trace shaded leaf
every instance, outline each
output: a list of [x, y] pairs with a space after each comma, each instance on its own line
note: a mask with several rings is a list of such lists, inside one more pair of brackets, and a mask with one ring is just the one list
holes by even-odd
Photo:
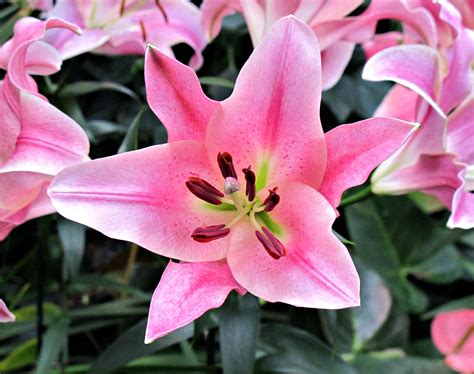
[[107, 373], [123, 366], [132, 361], [141, 357], [146, 356], [180, 342], [188, 339], [194, 335], [194, 328], [193, 324], [187, 325], [152, 343], [147, 345], [144, 344], [144, 341], [147, 319], [143, 319], [124, 333], [113, 343], [97, 358], [89, 369], [89, 373]]
[[219, 329], [220, 345], [222, 357], [222, 363], [223, 369], [225, 374], [251, 373], [254, 367], [256, 346], [260, 328], [260, 309], [257, 298], [250, 294], [241, 297], [237, 296], [228, 298], [221, 310], [219, 316]]
[[67, 345], [68, 333], [70, 321], [69, 317], [62, 315], [51, 324], [43, 338], [43, 345], [40, 354], [37, 367], [35, 372], [38, 374], [48, 373], [58, 359], [61, 352], [65, 347]]
[[16, 347], [4, 358], [0, 362], [0, 372], [13, 370], [25, 367], [35, 362], [36, 360], [37, 341], [35, 337], [22, 343]]
[[71, 278], [76, 278], [79, 273], [85, 249], [86, 241], [86, 227], [77, 223], [61, 217], [58, 221], [58, 225], [57, 225], [59, 237], [64, 251], [64, 259]]
[[117, 153], [121, 153], [136, 150], [138, 149], [138, 145], [139, 131], [141, 120], [145, 109], [141, 109], [136, 116], [130, 126], [119, 148]]

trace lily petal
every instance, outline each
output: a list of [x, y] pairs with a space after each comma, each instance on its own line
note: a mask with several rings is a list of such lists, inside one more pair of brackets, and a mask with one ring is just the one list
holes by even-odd
[[460, 173], [459, 178], [462, 181], [460, 186], [455, 192], [452, 199], [452, 208], [451, 206], [452, 213], [449, 219], [448, 223], [448, 227], [452, 228], [456, 228], [469, 229], [474, 228], [474, 193], [467, 190], [467, 184], [466, 177], [467, 171], [463, 169]]
[[342, 193], [349, 188], [363, 183], [368, 177], [372, 170], [394, 153], [400, 147], [415, 128], [411, 123], [391, 118], [373, 118], [346, 125], [338, 126], [325, 134], [328, 153], [326, 172], [323, 182], [319, 190], [335, 208], [339, 205]]
[[456, 153], [459, 157], [459, 161], [463, 162], [469, 165], [474, 165], [474, 152], [473, 148], [474, 140], [474, 95], [471, 95], [449, 116], [448, 121], [447, 150], [451, 152]]
[[17, 139], [15, 150], [7, 162], [0, 167], [0, 173], [16, 171], [33, 172], [54, 175], [65, 167], [86, 160], [89, 149], [89, 144], [86, 134], [76, 122], [40, 97], [26, 91], [20, 91], [21, 108], [21, 133]]
[[445, 117], [444, 113], [437, 103], [440, 94], [439, 90], [441, 77], [441, 70], [437, 50], [423, 45], [403, 45], [392, 47], [384, 50], [372, 57], [366, 64], [361, 77], [366, 80], [375, 81], [391, 80], [411, 89], [423, 97], [440, 115]]
[[210, 158], [214, 159], [219, 152], [230, 152], [239, 170], [251, 164], [257, 172], [257, 187], [259, 184], [259, 172], [264, 170], [265, 177], [260, 177], [260, 184], [263, 180], [276, 181], [282, 178], [296, 180], [318, 187], [322, 180], [326, 162], [326, 147], [319, 117], [319, 112], [321, 93], [321, 75], [320, 54], [315, 36], [311, 29], [293, 16], [289, 16], [276, 23], [260, 45], [255, 50], [241, 71], [236, 83], [234, 91], [230, 98], [222, 102], [222, 109], [216, 110], [209, 124], [206, 135], [206, 143]]
[[15, 104], [18, 100], [18, 94], [8, 79], [0, 82], [0, 122], [2, 129], [2, 135], [0, 138], [0, 166], [6, 161], [7, 161], [14, 151], [16, 146], [16, 142], [21, 130], [20, 122], [17, 116], [17, 113], [19, 109], [17, 104], [12, 108], [10, 103]]
[[322, 89], [327, 90], [335, 86], [340, 79], [352, 56], [355, 47], [355, 43], [344, 41], [338, 41], [322, 52], [321, 56], [322, 68]]
[[[433, 341], [436, 346], [442, 353], [446, 355], [446, 364], [454, 370], [466, 373], [474, 371], [474, 361], [472, 358], [474, 354], [474, 335], [471, 330], [474, 328], [474, 310], [470, 309], [462, 309], [443, 313], [437, 315], [433, 321], [431, 328], [431, 333]], [[471, 333], [462, 346], [459, 346], [466, 335], [471, 331]]]
[[417, 112], [417, 102], [420, 97], [417, 93], [399, 84], [395, 84], [386, 95], [378, 107], [374, 114], [374, 117], [392, 117], [412, 122], [416, 120]]
[[222, 22], [225, 16], [230, 15], [236, 12], [241, 11], [240, 0], [204, 0], [201, 6], [201, 12], [202, 16], [201, 20], [205, 35], [209, 41], [215, 38], [219, 33], [221, 28]]
[[282, 232], [277, 235], [286, 249], [286, 255], [276, 260], [270, 256], [256, 238], [255, 229], [249, 222], [243, 222], [232, 228], [227, 260], [236, 281], [253, 294], [271, 302], [282, 302], [296, 306], [329, 309], [336, 309], [359, 305], [359, 278], [347, 249], [333, 234], [331, 227], [336, 217], [335, 210], [320, 193], [310, 186], [298, 183], [290, 183], [278, 186], [281, 197], [280, 203], [270, 216], [281, 226]]
[[167, 56], [154, 47], [149, 46], [146, 53], [145, 62], [145, 78], [148, 101], [153, 111], [163, 123], [167, 129], [169, 142], [181, 140], [204, 140], [207, 125], [214, 110], [219, 104], [205, 96], [195, 73], [192, 69]]
[[77, 165], [66, 169], [54, 179], [49, 190], [49, 194], [57, 211], [65, 217], [91, 227], [113, 238], [133, 242], [153, 252], [169, 257], [187, 261], [212, 261], [222, 259], [225, 255], [228, 237], [204, 244], [194, 241], [191, 235], [196, 228], [209, 225], [224, 224], [232, 218], [231, 212], [220, 211], [208, 207], [188, 190], [185, 183], [190, 176], [200, 177], [215, 186], [219, 186], [219, 179], [214, 176], [211, 170], [204, 144], [192, 141], [183, 141], [151, 147], [137, 151], [125, 153]]
[[152, 297], [145, 338], [145, 343], [147, 344], [177, 329], [190, 323], [202, 315], [207, 311], [221, 306], [231, 291], [235, 290], [242, 295], [247, 292], [234, 280], [226, 261], [190, 263], [180, 263], [170, 262], [163, 274], [159, 284]]
[[0, 323], [10, 322], [14, 322], [15, 321], [15, 317], [8, 309], [5, 303], [1, 298], [0, 301]]

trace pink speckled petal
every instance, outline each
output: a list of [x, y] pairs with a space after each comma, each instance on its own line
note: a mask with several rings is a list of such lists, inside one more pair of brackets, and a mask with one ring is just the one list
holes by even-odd
[[181, 140], [204, 140], [206, 129], [210, 118], [214, 110], [219, 104], [205, 96], [200, 85], [198, 78], [192, 69], [167, 56], [155, 48], [150, 46], [147, 50], [145, 61], [145, 78], [148, 101], [153, 111], [163, 123], [167, 129], [169, 142]]
[[200, 243], [192, 239], [191, 234], [198, 227], [227, 223], [234, 216], [235, 212], [217, 210], [200, 200], [187, 189], [185, 183], [190, 176], [198, 176], [206, 180], [217, 188], [222, 189], [223, 180], [215, 176], [211, 170], [204, 145], [194, 141], [181, 141], [142, 149], [84, 163], [65, 169], [53, 181], [49, 190], [49, 194], [58, 212], [67, 218], [91, 227], [113, 238], [130, 241], [158, 254], [186, 261], [212, 261], [222, 259], [225, 255], [228, 237], [206, 243]]
[[230, 98], [222, 102], [222, 109], [216, 110], [207, 129], [206, 142], [210, 159], [214, 160], [219, 152], [228, 152], [233, 156], [237, 171], [250, 165], [257, 171], [257, 186], [263, 187], [265, 181], [272, 183], [282, 179], [297, 180], [318, 187], [322, 180], [326, 162], [326, 147], [319, 117], [319, 110], [321, 94], [321, 76], [320, 55], [315, 36], [309, 27], [290, 15], [277, 22], [270, 32], [255, 50], [241, 71], [236, 83], [234, 91]]
[[349, 188], [363, 183], [377, 166], [401, 147], [414, 128], [413, 124], [391, 118], [373, 118], [351, 124], [338, 126], [325, 134], [328, 154], [326, 173], [322, 184], [319, 189], [334, 208], [339, 205], [342, 193]]
[[161, 280], [152, 297], [148, 319], [145, 340], [147, 344], [173, 331], [194, 321], [207, 311], [221, 306], [231, 291], [235, 290], [242, 295], [246, 292], [234, 279], [225, 260], [216, 262], [190, 263], [180, 263], [170, 262], [162, 276]]
[[278, 184], [281, 202], [270, 214], [272, 219], [280, 225], [282, 232], [276, 235], [285, 247], [287, 254], [277, 260], [270, 256], [255, 236], [255, 228], [248, 222], [242, 222], [232, 229], [227, 260], [236, 281], [253, 294], [270, 302], [282, 302], [301, 307], [332, 309], [344, 308], [359, 305], [359, 278], [347, 249], [333, 234], [331, 227], [336, 217], [335, 210], [318, 191], [307, 185], [296, 183]]

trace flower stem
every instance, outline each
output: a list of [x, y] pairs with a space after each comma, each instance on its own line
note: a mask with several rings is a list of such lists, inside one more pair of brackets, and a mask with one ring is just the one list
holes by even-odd
[[369, 185], [352, 194], [346, 197], [341, 200], [340, 207], [341, 207], [353, 204], [363, 200], [367, 198], [372, 195], [371, 185]]
[[125, 270], [123, 275], [123, 279], [124, 283], [128, 285], [130, 282], [133, 273], [133, 269], [135, 264], [139, 246], [133, 242], [130, 247], [130, 251]]

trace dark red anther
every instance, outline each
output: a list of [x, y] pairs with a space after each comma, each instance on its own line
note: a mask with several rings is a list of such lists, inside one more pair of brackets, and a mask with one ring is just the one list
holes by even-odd
[[255, 199], [256, 193], [256, 178], [255, 173], [251, 170], [251, 166], [247, 168], [242, 169], [243, 173], [245, 174], [246, 186], [246, 195], [249, 201], [251, 202]]
[[276, 187], [270, 190], [269, 189], [269, 194], [263, 203], [266, 212], [270, 212], [277, 206], [280, 201], [280, 197], [276, 192], [278, 188]]
[[237, 175], [233, 164], [233, 160], [231, 155], [227, 152], [221, 153], [219, 152], [217, 159], [219, 167], [224, 178], [231, 177], [237, 179]]
[[255, 232], [257, 238], [271, 257], [277, 260], [286, 255], [286, 249], [282, 243], [278, 240], [274, 234], [269, 231], [266, 227], [262, 227], [263, 233], [259, 231]]
[[205, 243], [222, 238], [228, 235], [231, 229], [225, 227], [225, 224], [220, 224], [218, 225], [214, 225], [210, 226], [200, 227], [194, 230], [191, 236], [195, 240], [202, 243]]
[[199, 198], [211, 204], [216, 205], [220, 205], [221, 203], [220, 197], [224, 197], [224, 194], [216, 188], [206, 181], [200, 178], [196, 177], [189, 177], [185, 184], [190, 191], [192, 193]]

